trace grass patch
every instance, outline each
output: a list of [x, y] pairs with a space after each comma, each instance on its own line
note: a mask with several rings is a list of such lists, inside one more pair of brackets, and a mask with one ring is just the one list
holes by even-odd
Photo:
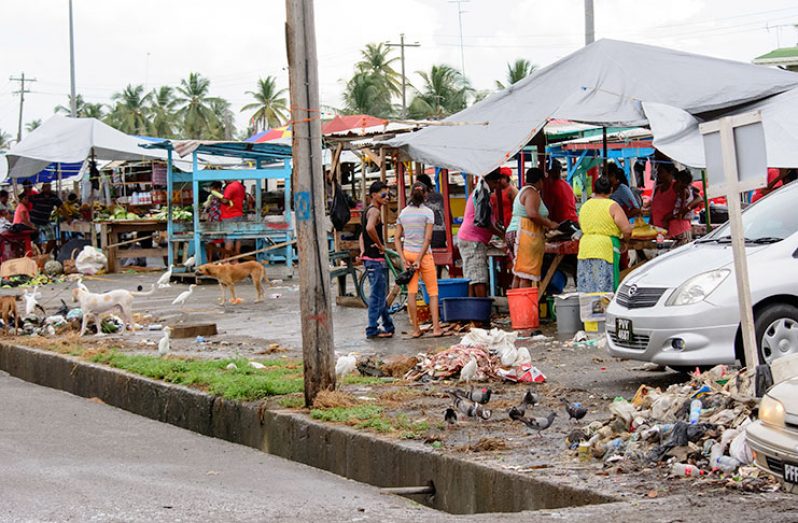
[[303, 408], [305, 404], [303, 396], [292, 396], [284, 396], [279, 399], [278, 403], [281, 407], [289, 409], [298, 409]]
[[380, 384], [385, 383], [389, 381], [393, 381], [392, 379], [358, 375], [348, 375], [343, 378], [343, 383], [349, 385], [369, 385]]
[[320, 421], [344, 423], [356, 425], [380, 417], [383, 409], [373, 405], [359, 405], [350, 407], [337, 407], [326, 409], [311, 409], [311, 417]]
[[[296, 361], [286, 360], [269, 360], [260, 362], [267, 368], [257, 369], [249, 367], [247, 359], [195, 360], [156, 357], [145, 355], [131, 355], [112, 351], [92, 354], [88, 359], [93, 362], [107, 365], [147, 377], [181, 385], [196, 387], [218, 396], [228, 399], [249, 401], [271, 396], [303, 392], [301, 368]], [[236, 364], [237, 369], [229, 370], [225, 368], [231, 362]]]

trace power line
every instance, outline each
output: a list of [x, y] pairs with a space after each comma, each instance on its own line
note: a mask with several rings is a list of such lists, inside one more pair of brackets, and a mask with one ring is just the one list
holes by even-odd
[[9, 77], [10, 81], [20, 82], [20, 87], [18, 91], [14, 91], [14, 94], [20, 94], [19, 118], [18, 127], [17, 142], [21, 142], [22, 136], [23, 109], [24, 103], [24, 95], [31, 92], [25, 87], [26, 82], [32, 83], [37, 80], [34, 78], [26, 78], [24, 72], [22, 72], [19, 78]]
[[456, 3], [458, 10], [459, 32], [460, 41], [461, 59], [461, 73], [464, 79], [465, 77], [464, 55], [463, 40], [463, 35], [462, 14], [466, 12], [462, 10], [462, 3], [467, 3], [471, 0], [449, 0], [449, 3]]

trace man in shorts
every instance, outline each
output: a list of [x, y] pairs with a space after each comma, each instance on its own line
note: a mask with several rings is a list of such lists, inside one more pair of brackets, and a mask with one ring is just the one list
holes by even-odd
[[39, 194], [29, 193], [30, 205], [30, 219], [34, 226], [39, 230], [43, 253], [50, 253], [55, 249], [57, 237], [56, 226], [55, 220], [51, 219], [53, 210], [61, 207], [63, 203], [60, 199], [53, 191], [50, 183], [44, 183]]
[[[457, 241], [463, 264], [463, 276], [470, 280], [469, 294], [473, 297], [486, 297], [489, 278], [487, 249], [491, 239], [494, 234], [502, 236], [503, 232], [498, 229], [492, 223], [490, 228], [479, 227], [474, 222], [475, 218], [474, 191], [467, 200], [462, 224], [458, 232]], [[501, 177], [500, 170], [497, 169], [483, 177], [492, 193], [497, 186]]]

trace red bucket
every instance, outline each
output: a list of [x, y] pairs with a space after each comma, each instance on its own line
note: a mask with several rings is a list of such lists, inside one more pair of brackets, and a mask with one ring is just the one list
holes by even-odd
[[539, 327], [538, 290], [536, 287], [511, 289], [506, 292], [511, 320], [512, 329], [527, 329]]

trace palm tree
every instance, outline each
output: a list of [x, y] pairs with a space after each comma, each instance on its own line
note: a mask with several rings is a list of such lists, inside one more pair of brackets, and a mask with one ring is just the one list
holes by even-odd
[[419, 90], [408, 108], [408, 115], [412, 118], [420, 118], [439, 119], [460, 111], [466, 108], [469, 94], [474, 91], [460, 72], [450, 66], [443, 64], [432, 66], [429, 72], [418, 72], [423, 81], [423, 88]]
[[[81, 94], [76, 94], [76, 116], [79, 117], [100, 119], [104, 117], [103, 105], [99, 103], [89, 103], [85, 101]], [[54, 112], [57, 113], [69, 115], [71, 114], [70, 103], [72, 98], [70, 94], [68, 97], [68, 102], [67, 106], [59, 105], [54, 108]]]
[[150, 115], [150, 120], [149, 132], [155, 136], [165, 138], [171, 138], [175, 137], [175, 121], [176, 119], [175, 110], [177, 103], [174, 96], [174, 91], [172, 87], [166, 86], [162, 86], [152, 91], [150, 95], [148, 111]]
[[356, 72], [367, 73], [373, 74], [390, 94], [397, 96], [401, 95], [401, 76], [392, 66], [400, 58], [393, 56], [389, 56], [393, 53], [392, 49], [383, 43], [374, 44], [370, 42], [361, 52], [361, 60], [355, 64]]
[[34, 119], [26, 124], [26, 130], [29, 134], [31, 132], [42, 125], [42, 120], [40, 119]]
[[287, 118], [288, 102], [284, 95], [288, 92], [286, 89], [277, 89], [276, 78], [273, 76], [268, 76], [264, 79], [258, 79], [258, 91], [246, 91], [246, 93], [254, 97], [256, 101], [248, 104], [241, 108], [241, 112], [255, 109], [256, 111], [249, 120], [254, 123], [255, 131], [262, 129], [280, 127]]
[[385, 84], [375, 74], [368, 72], [357, 72], [346, 84], [343, 96], [345, 104], [344, 112], [350, 114], [367, 114], [379, 117], [389, 117], [392, 113], [392, 109], [390, 92], [385, 88]]
[[136, 135], [143, 135], [147, 133], [149, 129], [148, 106], [151, 97], [151, 93], [144, 94], [144, 85], [135, 85], [128, 84], [121, 92], [113, 93], [112, 98], [114, 104], [108, 117], [108, 123], [124, 133]]
[[185, 138], [199, 139], [213, 133], [213, 127], [218, 123], [211, 105], [215, 98], [209, 96], [210, 81], [197, 73], [190, 73], [188, 78], [182, 80], [177, 90], [178, 96], [177, 101], [178, 115], [182, 121], [182, 133]]
[[1, 129], [0, 130], [0, 150], [6, 150], [10, 148], [11, 144], [11, 139], [12, 139], [11, 135]]
[[[515, 62], [507, 64], [507, 85], [512, 85], [524, 79], [537, 69], [537, 66], [532, 64], [529, 60], [521, 58], [515, 60]], [[496, 85], [498, 89], [502, 89], [507, 88], [505, 84], [497, 80]]]

